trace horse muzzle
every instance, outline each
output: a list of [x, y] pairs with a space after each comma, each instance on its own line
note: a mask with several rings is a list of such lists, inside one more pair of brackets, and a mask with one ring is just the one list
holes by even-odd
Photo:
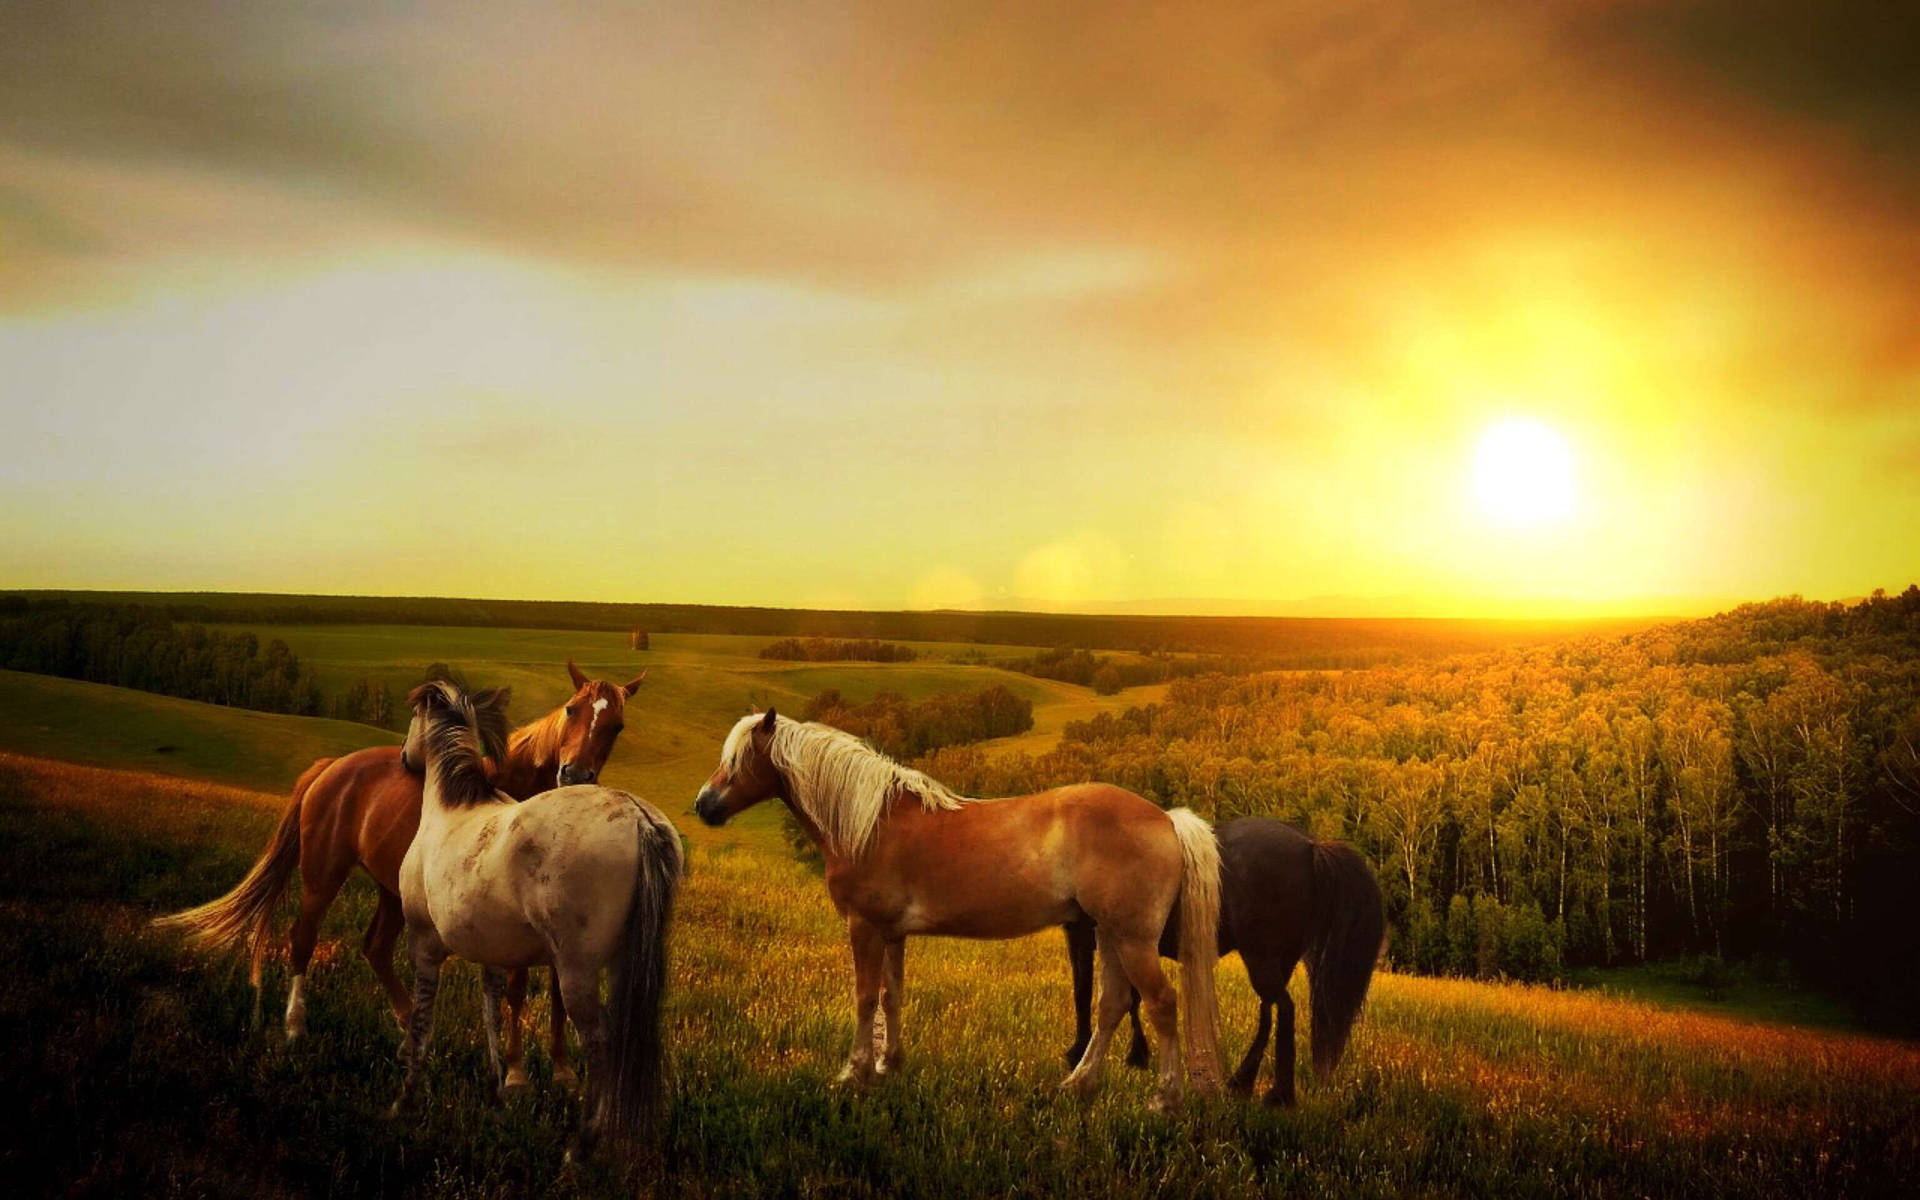
[[557, 781], [560, 786], [568, 786], [594, 783], [597, 778], [597, 772], [568, 763], [561, 766], [557, 774]]
[[694, 812], [703, 823], [713, 827], [723, 826], [730, 816], [721, 797], [711, 788], [703, 787], [696, 797]]

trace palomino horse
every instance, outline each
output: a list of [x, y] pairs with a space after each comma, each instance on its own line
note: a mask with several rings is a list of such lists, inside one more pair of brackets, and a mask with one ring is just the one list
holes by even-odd
[[[1144, 798], [1114, 786], [1088, 784], [988, 802], [962, 798], [921, 772], [900, 766], [855, 737], [827, 726], [778, 718], [772, 710], [740, 719], [725, 741], [719, 767], [697, 796], [696, 814], [713, 826], [768, 798], [780, 796], [823, 852], [829, 893], [847, 924], [855, 971], [857, 1032], [841, 1080], [860, 1087], [901, 1066], [904, 1052], [900, 1019], [906, 937], [919, 934], [983, 938], [1014, 937], [1085, 918], [1095, 925], [1103, 970], [1100, 1027], [1065, 1085], [1085, 1095], [1096, 1088], [1108, 1040], [1128, 1006], [1129, 985], [1139, 991], [1164, 1045], [1156, 1107], [1178, 1107], [1183, 1079], [1178, 1027], [1183, 1026], [1195, 1088], [1211, 1090], [1218, 1085], [1213, 988], [1219, 859], [1212, 831], [1185, 808], [1166, 813]], [[1159, 965], [1158, 941], [1177, 905], [1182, 938], [1184, 1018], [1176, 1022], [1176, 998]], [[876, 1007], [883, 1008], [886, 1053], [876, 1069], [873, 1032]]]
[[[393, 949], [401, 927], [398, 881], [400, 865], [419, 823], [423, 788], [418, 760], [403, 763], [401, 747], [372, 747], [335, 759], [319, 759], [300, 776], [276, 833], [248, 874], [231, 892], [207, 904], [157, 921], [157, 925], [185, 930], [191, 943], [207, 948], [250, 943], [256, 1024], [260, 1016], [261, 964], [268, 947], [272, 919], [297, 867], [303, 883], [300, 914], [287, 935], [292, 978], [285, 1020], [289, 1040], [303, 1036], [306, 1024], [305, 978], [325, 913], [356, 865], [365, 868], [379, 887], [378, 907], [363, 939], [362, 951], [386, 991], [397, 1021], [404, 1030], [411, 1001], [393, 969]], [[569, 660], [567, 667], [576, 692], [564, 706], [512, 732], [495, 778], [499, 789], [524, 798], [558, 785], [595, 781], [623, 726], [625, 702], [640, 686], [646, 672], [623, 686], [589, 679]], [[520, 1018], [526, 982], [523, 972], [510, 983], [510, 1087], [524, 1086]], [[563, 999], [555, 990], [550, 1048], [557, 1078], [569, 1081]]]
[[[1372, 872], [1360, 854], [1341, 842], [1318, 841], [1277, 819], [1241, 818], [1216, 827], [1222, 862], [1218, 953], [1239, 952], [1260, 1001], [1257, 1030], [1252, 1045], [1227, 1086], [1236, 1093], [1251, 1094], [1277, 1009], [1280, 1016], [1274, 1051], [1275, 1082], [1263, 1099], [1269, 1106], [1294, 1104], [1294, 1007], [1287, 990], [1295, 965], [1305, 958], [1311, 990], [1311, 1036], [1314, 1073], [1323, 1080], [1337, 1067], [1368, 990], [1385, 931], [1382, 897]], [[1066, 925], [1074, 982], [1077, 1034], [1067, 1061], [1076, 1062], [1090, 1039], [1089, 1014], [1095, 933], [1089, 922]], [[1134, 1036], [1127, 1063], [1144, 1067], [1149, 1060], [1135, 996], [1132, 1014]], [[1161, 940], [1162, 954], [1177, 955], [1180, 930], [1170, 922]]]
[[[590, 785], [561, 787], [518, 802], [494, 788], [482, 757], [506, 737], [505, 690], [470, 696], [451, 681], [422, 683], [408, 698], [415, 712], [405, 746], [408, 760], [425, 763], [426, 776], [420, 826], [400, 868], [400, 892], [415, 975], [414, 999], [407, 1028], [405, 1076], [392, 1113], [402, 1111], [426, 1052], [442, 962], [454, 954], [482, 965], [488, 1045], [497, 1084], [504, 1084], [498, 1019], [509, 971], [549, 962], [588, 1057], [587, 1098], [579, 1139], [584, 1152], [602, 1131], [626, 1138], [647, 1131], [658, 1108], [663, 1070], [661, 1024], [667, 965], [666, 938], [675, 892], [683, 871], [681, 839], [666, 815], [626, 792]], [[600, 970], [612, 965], [611, 1001], [604, 1013], [599, 991]]]

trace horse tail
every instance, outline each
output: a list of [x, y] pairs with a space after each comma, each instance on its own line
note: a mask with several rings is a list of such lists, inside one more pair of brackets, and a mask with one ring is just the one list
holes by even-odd
[[1324, 1080], [1339, 1062], [1365, 999], [1385, 933], [1382, 896], [1373, 873], [1360, 854], [1344, 842], [1315, 842], [1312, 848], [1313, 903], [1305, 956], [1310, 983], [1312, 1059], [1316, 1075]]
[[668, 935], [676, 890], [684, 869], [682, 839], [669, 821], [646, 811], [638, 827], [639, 853], [632, 902], [615, 971], [608, 1011], [607, 1078], [599, 1105], [608, 1129], [619, 1138], [642, 1136], [651, 1131], [659, 1113], [666, 1064], [662, 1038], [663, 1001], [667, 983]]
[[273, 916], [299, 863], [301, 814], [305, 796], [318, 776], [335, 761], [332, 757], [317, 760], [299, 776], [276, 832], [245, 877], [226, 895], [200, 906], [154, 920], [155, 927], [184, 931], [188, 944], [201, 949], [216, 949], [241, 942], [251, 945], [251, 985], [258, 991]]
[[1180, 900], [1179, 959], [1182, 971], [1180, 1022], [1189, 1077], [1196, 1090], [1216, 1091], [1220, 1083], [1214, 968], [1217, 958], [1221, 863], [1218, 842], [1210, 825], [1187, 808], [1178, 808], [1169, 813], [1182, 854], [1184, 867]]

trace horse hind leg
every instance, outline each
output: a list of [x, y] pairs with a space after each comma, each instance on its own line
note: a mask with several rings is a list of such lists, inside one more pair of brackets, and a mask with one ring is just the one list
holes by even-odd
[[1094, 993], [1094, 971], [1096, 936], [1095, 926], [1090, 919], [1082, 917], [1063, 926], [1071, 969], [1075, 1024], [1075, 1040], [1066, 1052], [1066, 1065], [1070, 1070], [1080, 1062], [1092, 1036], [1091, 1012]]
[[406, 1032], [412, 997], [400, 980], [393, 966], [395, 946], [404, 923], [399, 896], [381, 887], [374, 916], [365, 933], [362, 944], [362, 953], [386, 992], [393, 1015], [402, 1032]]
[[1278, 1014], [1274, 1053], [1274, 1084], [1262, 1099], [1264, 1104], [1275, 1107], [1291, 1107], [1296, 1103], [1295, 1082], [1295, 1006], [1284, 987], [1277, 992], [1273, 1002]]
[[286, 1038], [291, 1044], [304, 1036], [307, 1028], [306, 977], [324, 916], [346, 879], [346, 872], [329, 863], [316, 863], [311, 875], [303, 858], [301, 912], [289, 931], [288, 940], [291, 980], [285, 1019]]
[[572, 964], [556, 955], [555, 970], [556, 993], [564, 998], [567, 1011], [583, 1042], [587, 1065], [586, 1097], [574, 1145], [568, 1152], [568, 1161], [583, 1160], [592, 1153], [605, 1118], [604, 1089], [612, 1083], [608, 1076], [608, 1032], [598, 991], [598, 970]]
[[1272, 1028], [1272, 1003], [1261, 997], [1259, 1004], [1258, 1023], [1250, 1048], [1227, 1085], [1228, 1090], [1243, 1097], [1250, 1096], [1256, 1083], [1260, 1065]]
[[881, 1014], [884, 1027], [883, 1038], [885, 1046], [877, 1071], [882, 1074], [898, 1073], [904, 1065], [904, 1038], [901, 1020], [901, 1007], [904, 983], [904, 958], [905, 938], [886, 944], [882, 977]]
[[505, 1001], [508, 982], [506, 970], [486, 966], [482, 971], [483, 1001], [482, 1006], [489, 1058], [497, 1097], [505, 1100], [505, 1069], [502, 1056], [501, 1011]]
[[1078, 1064], [1062, 1083], [1061, 1087], [1089, 1097], [1098, 1087], [1108, 1045], [1129, 1004], [1130, 988], [1125, 969], [1122, 965], [1113, 940], [1103, 929], [1096, 934], [1100, 973], [1096, 1023], [1092, 1035]]
[[[1177, 998], [1160, 965], [1157, 939], [1131, 939], [1118, 943], [1117, 957], [1126, 981], [1138, 992], [1159, 1043], [1159, 1075], [1158, 1088], [1151, 1106], [1158, 1112], [1171, 1112], [1179, 1109], [1184, 1089], [1184, 1066], [1178, 1026]], [[1118, 1003], [1125, 1004], [1124, 995]]]
[[550, 988], [550, 1021], [549, 1054], [554, 1082], [570, 1090], [578, 1090], [580, 1081], [571, 1059], [567, 1031], [568, 1016], [564, 995], [559, 983], [559, 975], [557, 969], [551, 973]]
[[1132, 991], [1129, 1009], [1129, 1015], [1133, 1036], [1125, 1062], [1130, 1069], [1148, 1069], [1151, 1064], [1151, 1054], [1150, 1045], [1141, 1021], [1140, 1010], [1140, 998], [1137, 991]]
[[523, 1034], [523, 1017], [527, 992], [528, 974], [523, 968], [507, 973], [504, 990], [507, 1013], [505, 1060], [506, 1068], [501, 1090], [503, 1098], [524, 1090], [529, 1085], [525, 1065], [525, 1046]]

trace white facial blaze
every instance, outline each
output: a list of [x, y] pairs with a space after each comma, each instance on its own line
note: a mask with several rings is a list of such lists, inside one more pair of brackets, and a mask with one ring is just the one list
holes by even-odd
[[607, 698], [601, 698], [594, 701], [592, 706], [593, 714], [590, 719], [589, 736], [591, 736], [597, 724], [597, 720], [601, 714], [608, 706], [610, 702]]

